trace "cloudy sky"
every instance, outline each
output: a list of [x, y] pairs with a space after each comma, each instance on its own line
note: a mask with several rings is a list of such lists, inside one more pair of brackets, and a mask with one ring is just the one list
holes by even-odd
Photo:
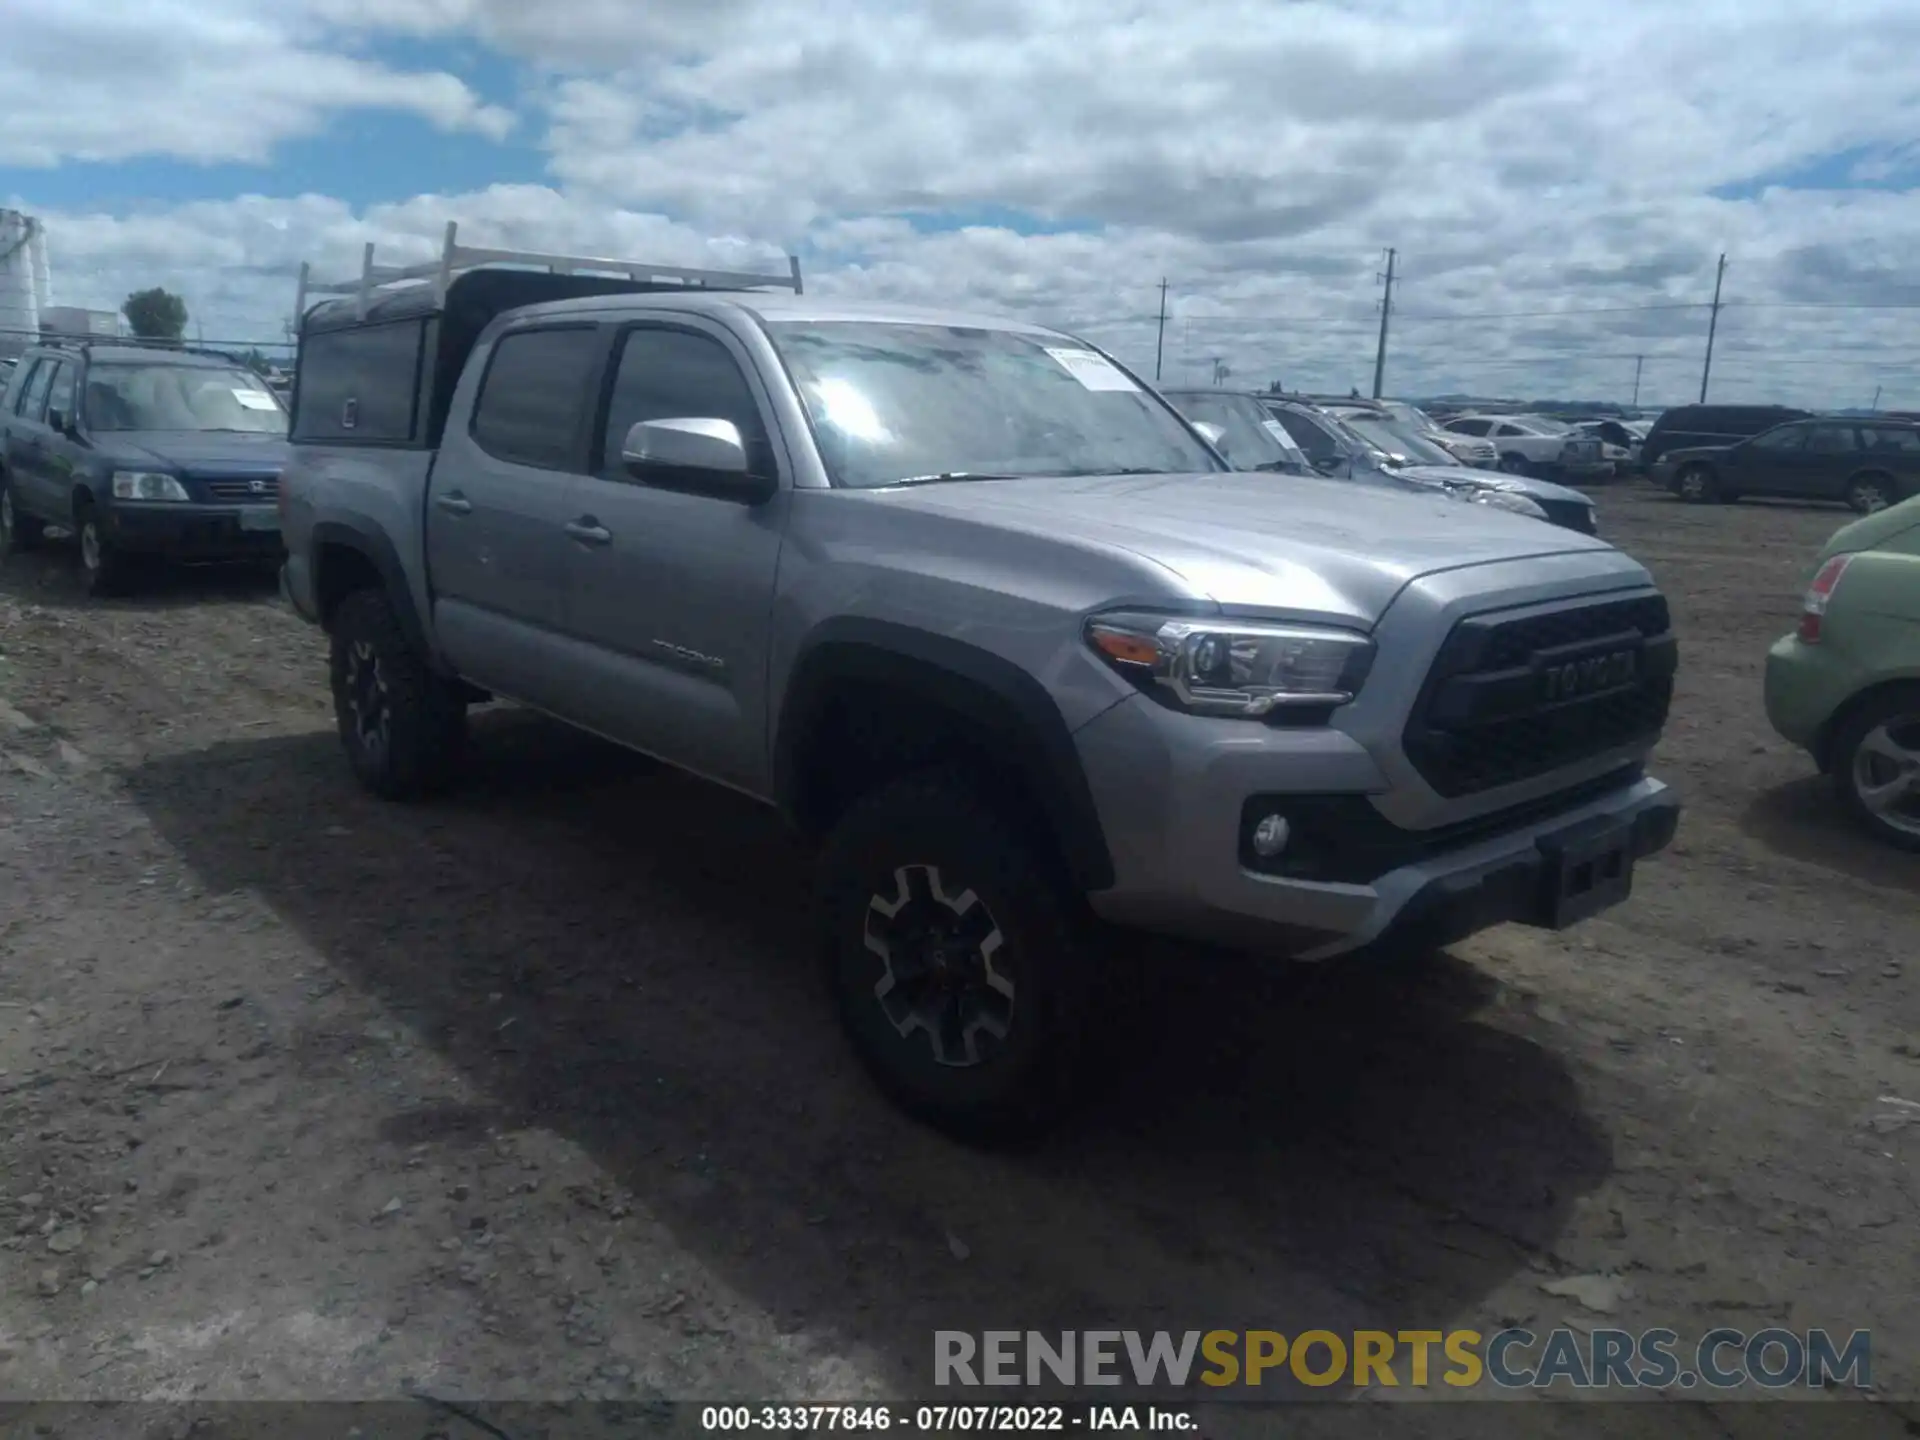
[[1369, 388], [1385, 248], [1399, 252], [1388, 392], [1629, 397], [1641, 355], [1643, 404], [1694, 398], [1718, 253], [1730, 256], [1712, 389], [1716, 398], [1920, 407], [1920, 7], [1909, 0], [1557, 0], [575, 0], [3, 0], [0, 202], [46, 221], [57, 303], [109, 307], [149, 283], [181, 292], [208, 341], [283, 336], [301, 259], [344, 275], [369, 239], [399, 258], [425, 258], [448, 218], [472, 241], [696, 264], [802, 261], [810, 290], [976, 306], [1067, 325], [1152, 373], [1161, 278], [1169, 283], [1166, 380], [1210, 377], [1216, 356], [1248, 383]]

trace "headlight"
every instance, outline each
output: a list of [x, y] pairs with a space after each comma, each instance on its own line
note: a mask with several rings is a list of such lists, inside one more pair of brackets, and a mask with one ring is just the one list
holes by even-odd
[[1490, 489], [1470, 491], [1462, 496], [1469, 502], [1484, 505], [1541, 520], [1547, 519], [1546, 512], [1536, 502], [1521, 494]]
[[1373, 661], [1374, 645], [1364, 635], [1335, 629], [1242, 621], [1176, 618], [1142, 613], [1115, 613], [1093, 617], [1087, 624], [1087, 640], [1116, 670], [1175, 707], [1199, 714], [1258, 718], [1282, 709], [1336, 706], [1350, 701], [1359, 690]]
[[112, 493], [115, 499], [151, 501], [188, 501], [190, 497], [178, 480], [172, 475], [153, 472], [117, 471], [111, 476]]

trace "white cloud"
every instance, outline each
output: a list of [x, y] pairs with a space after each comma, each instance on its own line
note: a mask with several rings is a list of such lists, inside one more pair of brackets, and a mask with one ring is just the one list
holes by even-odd
[[8, 0], [0, 30], [0, 93], [7, 97], [7, 120], [0, 128], [0, 166], [52, 166], [68, 160], [114, 161], [150, 155], [200, 161], [268, 162], [278, 141], [316, 132], [333, 111], [358, 108], [401, 110], [418, 115], [444, 130], [467, 129], [500, 139], [515, 123], [511, 111], [482, 102], [461, 79], [443, 72], [399, 70], [326, 48], [294, 22], [299, 14], [241, 0], [154, 0], [133, 6], [116, 0]]
[[[83, 75], [93, 97], [85, 120], [38, 118], [0, 133], [0, 164], [67, 154], [259, 155], [343, 108], [401, 105], [444, 125], [496, 133], [509, 121], [448, 73], [401, 74], [343, 50], [373, 34], [483, 42], [528, 62], [522, 133], [545, 139], [554, 184], [422, 197], [355, 215], [337, 201], [246, 199], [137, 216], [48, 215], [62, 294], [107, 298], [171, 276], [210, 326], [278, 332], [299, 260], [325, 254], [350, 269], [365, 238], [428, 247], [447, 217], [502, 243], [722, 263], [798, 247], [817, 289], [1002, 308], [1078, 325], [1151, 371], [1160, 277], [1172, 280], [1167, 378], [1204, 376], [1218, 354], [1246, 381], [1346, 387], [1370, 382], [1380, 251], [1398, 247], [1402, 279], [1388, 371], [1390, 388], [1627, 393], [1640, 354], [1646, 399], [1681, 400], [1697, 389], [1705, 311], [1611, 309], [1705, 302], [1719, 251], [1732, 257], [1714, 392], [1830, 403], [1920, 403], [1906, 339], [1911, 311], [1832, 308], [1844, 301], [1920, 302], [1909, 272], [1920, 243], [1920, 194], [1775, 189], [1748, 200], [1714, 199], [1713, 190], [1848, 152], [1854, 179], [1884, 184], [1914, 173], [1920, 106], [1905, 60], [1920, 43], [1920, 11], [1902, 2], [1634, 4], [1386, 0], [1368, 6], [1240, 0], [863, 0], [825, 8], [789, 0], [513, 0], [304, 0], [280, 13], [213, 0], [129, 27], [79, 0], [21, 0], [73, 43], [112, 30]], [[1010, 212], [1068, 232], [1026, 236], [988, 224], [942, 230], [929, 217]], [[0, 54], [0, 84], [50, 62]]]

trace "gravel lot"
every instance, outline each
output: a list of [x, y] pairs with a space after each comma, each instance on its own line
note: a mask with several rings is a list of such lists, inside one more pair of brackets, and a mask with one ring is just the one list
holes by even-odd
[[[1676, 606], [1684, 673], [1659, 768], [1690, 804], [1675, 849], [1642, 868], [1633, 902], [1565, 936], [1501, 929], [1404, 974], [1350, 966], [1301, 974], [1172, 949], [1122, 944], [1112, 958], [1114, 1023], [1090, 1113], [1034, 1154], [979, 1156], [913, 1126], [876, 1098], [843, 1049], [808, 960], [804, 854], [747, 804], [512, 711], [485, 714], [473, 782], [445, 803], [390, 808], [354, 789], [332, 737], [320, 643], [258, 575], [184, 571], [133, 601], [87, 602], [61, 546], [0, 572], [0, 1236], [0, 1396], [30, 1399], [478, 1396], [538, 1399], [906, 1396], [927, 1390], [934, 1328], [1581, 1326], [1872, 1326], [1879, 1406], [1803, 1411], [1811, 1433], [1916, 1434], [1920, 1122], [1900, 1129], [1876, 1097], [1920, 1098], [1920, 864], [1847, 831], [1808, 762], [1770, 734], [1758, 698], [1765, 645], [1792, 622], [1807, 559], [1845, 512], [1760, 504], [1697, 510], [1624, 486], [1601, 490], [1603, 530], [1653, 568]], [[1556, 1433], [1778, 1434], [1777, 1407], [1731, 1405], [1674, 1416], [1638, 1406], [1548, 1406]], [[1547, 1294], [1558, 1277], [1615, 1276], [1610, 1310]]]

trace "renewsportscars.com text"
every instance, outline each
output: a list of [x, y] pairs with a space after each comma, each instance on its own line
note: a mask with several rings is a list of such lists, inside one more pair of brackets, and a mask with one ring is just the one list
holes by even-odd
[[1871, 1388], [1871, 1334], [1867, 1332], [1715, 1329], [1688, 1343], [1672, 1330], [1556, 1329], [1539, 1334], [1511, 1327], [1488, 1334], [1470, 1330], [1267, 1331], [935, 1331], [935, 1383], [940, 1386], [1017, 1386], [1254, 1387], [1294, 1383], [1310, 1387], [1455, 1387], [1610, 1389]]

